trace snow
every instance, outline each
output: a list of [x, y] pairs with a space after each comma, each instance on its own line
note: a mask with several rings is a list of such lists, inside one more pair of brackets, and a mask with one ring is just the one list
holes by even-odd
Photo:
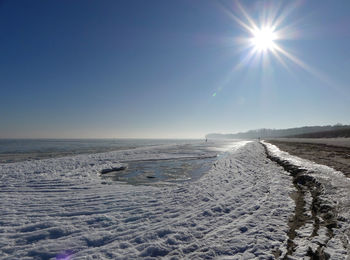
[[[308, 233], [310, 230], [310, 223], [306, 223], [306, 225], [300, 228], [301, 236], [299, 236], [300, 241], [295, 241], [298, 245], [295, 256], [300, 257], [305, 256], [308, 247], [314, 248], [321, 244], [326, 244], [325, 251], [327, 253], [331, 256], [331, 259], [350, 259], [350, 198], [349, 194], [350, 186], [350, 179], [345, 176], [342, 172], [337, 171], [330, 167], [318, 164], [314, 162], [291, 155], [289, 153], [279, 150], [279, 148], [266, 142], [263, 142], [267, 147], [270, 153], [297, 166], [306, 170], [306, 174], [315, 178], [317, 182], [322, 184], [322, 189], [321, 199], [336, 210], [337, 223], [337, 227], [331, 228], [334, 235], [329, 241], [327, 238], [326, 232], [328, 231], [323, 228], [319, 229], [316, 236], [309, 236]], [[307, 206], [310, 213], [310, 194], [305, 197]]]
[[[197, 180], [169, 185], [142, 185], [134, 186], [102, 179], [99, 173], [102, 169], [116, 167], [124, 161], [174, 158], [194, 156], [190, 154], [177, 153], [174, 146], [160, 146], [88, 155], [5, 164], [0, 164], [0, 184], [1, 188], [0, 217], [0, 259], [7, 259], [94, 259], [121, 259], [145, 257], [149, 259], [163, 257], [171, 259], [192, 258], [217, 259], [274, 259], [274, 252], [285, 252], [287, 243], [288, 219], [293, 213], [295, 205], [289, 194], [294, 190], [291, 177], [280, 167], [266, 158], [264, 148], [257, 142], [238, 141], [233, 142], [228, 152], [217, 158], [209, 172]], [[211, 156], [200, 151], [196, 156]]]
[[[228, 151], [215, 158], [210, 170], [200, 178], [184, 182], [155, 182], [151, 185], [130, 185], [104, 178], [100, 174], [103, 169], [120, 168], [136, 161], [174, 160], [187, 158], [213, 158], [217, 153], [214, 148], [210, 151], [200, 148], [187, 150], [175, 144], [163, 145], [96, 154], [4, 164], [0, 164], [0, 259], [126, 259], [130, 258], [207, 259], [274, 259], [278, 255], [286, 255], [289, 226], [288, 222], [294, 214], [295, 204], [290, 195], [296, 191], [291, 176], [275, 163], [267, 159], [263, 146], [257, 142], [235, 141], [227, 147]], [[337, 227], [332, 228], [333, 236], [330, 240], [326, 228], [321, 226], [313, 236], [315, 222], [309, 220], [295, 231], [297, 236], [294, 240], [297, 246], [289, 259], [308, 259], [307, 252], [311, 247], [314, 251], [321, 244], [326, 244], [324, 251], [334, 259], [345, 259], [349, 255], [350, 219], [349, 179], [334, 169], [305, 160], [281, 151], [275, 146], [265, 143], [270, 153], [307, 170], [306, 174], [315, 177], [323, 186], [322, 199], [337, 210]], [[312, 194], [306, 191], [304, 195], [304, 213], [311, 218]]]

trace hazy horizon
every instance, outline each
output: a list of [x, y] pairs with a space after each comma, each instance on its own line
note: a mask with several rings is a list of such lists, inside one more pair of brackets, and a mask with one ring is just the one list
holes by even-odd
[[[95, 140], [102, 139], [107, 139], [105, 140], [112, 139], [110, 140], [117, 139], [144, 139], [157, 140], [167, 139], [171, 140], [171, 139], [175, 140], [177, 139], [181, 140], [190, 139], [196, 140], [201, 139], [207, 139], [206, 135], [211, 134], [235, 134], [242, 133], [254, 130], [266, 129], [275, 130], [281, 130], [297, 128], [308, 127], [315, 127], [315, 125], [309, 125], [305, 126], [300, 126], [284, 128], [275, 128], [263, 127], [254, 129], [250, 129], [234, 132], [217, 132], [207, 133], [202, 136], [188, 136], [178, 137], [174, 136], [156, 137], [141, 137], [143, 136], [137, 137], [85, 137], [77, 136], [73, 137], [67, 136], [69, 137], [57, 137], [53, 136], [45, 137], [11, 137], [1, 137], [0, 140], [15, 139], [41, 139], [64, 140], [85, 139], [90, 140], [97, 139]], [[349, 124], [336, 123], [344, 126]], [[326, 125], [321, 125], [324, 126], [328, 126], [332, 124], [328, 124]], [[335, 123], [333, 126], [336, 125]]]
[[0, 1], [0, 30], [2, 37], [0, 45], [3, 54], [0, 63], [1, 74], [0, 117], [0, 138], [55, 138], [62, 139], [101, 138], [200, 139], [209, 133], [234, 133], [263, 128], [283, 129], [303, 126], [349, 124], [350, 98], [349, 76], [350, 66], [350, 30], [350, 1], [249, 1], [136, 1], [72, 1]]

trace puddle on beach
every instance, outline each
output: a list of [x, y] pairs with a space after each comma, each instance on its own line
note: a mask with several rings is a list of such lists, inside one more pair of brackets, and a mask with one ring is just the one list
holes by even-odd
[[114, 171], [101, 175], [101, 178], [134, 185], [149, 185], [168, 184], [189, 181], [193, 181], [199, 179], [204, 174], [208, 172], [217, 158], [218, 157], [211, 157], [213, 158], [179, 159], [160, 160], [142, 161], [132, 161], [127, 163], [127, 169], [119, 171]]

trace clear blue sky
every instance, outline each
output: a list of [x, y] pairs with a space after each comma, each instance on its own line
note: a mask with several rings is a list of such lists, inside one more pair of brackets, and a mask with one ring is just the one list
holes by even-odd
[[[285, 128], [299, 126], [350, 123], [350, 1], [246, 1], [242, 2], [201, 0], [185, 1], [142, 0], [104, 1], [77, 0], [73, 1], [14, 1], [0, 1], [0, 89], [0, 138], [62, 138], [125, 137], [168, 138], [201, 137], [210, 132], [232, 133], [257, 128]], [[246, 60], [251, 48], [239, 39], [252, 37], [238, 21], [248, 22], [243, 10], [260, 28], [263, 24], [261, 17], [265, 14], [268, 20], [274, 10], [277, 17], [285, 18], [275, 29], [285, 28], [285, 37], [274, 41], [298, 61], [280, 55], [282, 63], [268, 50], [264, 55], [270, 61], [266, 63], [256, 57]]]

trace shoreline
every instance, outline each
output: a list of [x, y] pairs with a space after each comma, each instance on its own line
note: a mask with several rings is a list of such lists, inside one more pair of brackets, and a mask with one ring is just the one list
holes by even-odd
[[279, 149], [289, 153], [289, 154], [321, 164], [328, 166], [338, 171], [341, 171], [346, 177], [350, 177], [350, 138], [341, 138], [346, 140], [323, 139], [319, 139], [311, 140], [311, 143], [309, 139], [303, 140], [302, 138], [288, 139], [270, 139], [266, 140], [267, 142], [277, 146]]

